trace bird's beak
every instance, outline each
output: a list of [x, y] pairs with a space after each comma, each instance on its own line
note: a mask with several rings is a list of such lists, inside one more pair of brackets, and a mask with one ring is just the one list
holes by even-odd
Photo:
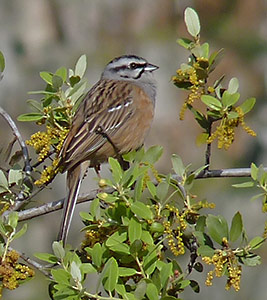
[[153, 72], [154, 71], [158, 69], [159, 67], [155, 65], [148, 63], [147, 64], [145, 67], [145, 71]]

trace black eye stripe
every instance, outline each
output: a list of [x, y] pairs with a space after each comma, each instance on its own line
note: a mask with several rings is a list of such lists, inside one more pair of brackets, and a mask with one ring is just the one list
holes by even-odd
[[127, 65], [121, 65], [113, 68], [114, 71], [117, 72], [121, 70], [134, 69], [144, 69], [146, 65], [145, 63], [131, 63]]

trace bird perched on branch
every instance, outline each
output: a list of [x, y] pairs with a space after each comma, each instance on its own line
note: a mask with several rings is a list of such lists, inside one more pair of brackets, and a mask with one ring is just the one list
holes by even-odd
[[100, 79], [90, 90], [80, 104], [73, 119], [73, 121], [60, 153], [60, 164], [65, 172], [67, 170], [67, 183], [68, 193], [64, 203], [63, 212], [58, 240], [62, 240], [65, 245], [71, 221], [83, 176], [88, 167], [93, 167], [98, 172], [100, 164], [107, 161], [109, 157], [119, 157], [123, 154], [141, 147], [153, 120], [156, 94], [156, 84], [152, 72], [159, 68], [142, 58], [134, 55], [125, 55], [114, 59], [104, 68]]

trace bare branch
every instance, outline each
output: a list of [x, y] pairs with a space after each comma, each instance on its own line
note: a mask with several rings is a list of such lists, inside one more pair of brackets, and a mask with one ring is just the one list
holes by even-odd
[[[233, 169], [227, 169], [209, 170], [205, 170], [199, 174], [196, 178], [198, 179], [207, 178], [213, 178], [232, 177], [251, 177], [251, 169], [249, 168], [235, 168]], [[267, 168], [263, 168], [265, 172], [267, 172]]]
[[[59, 200], [55, 201], [37, 207], [28, 209], [18, 212], [19, 221], [27, 220], [47, 214], [62, 209], [63, 205], [64, 199]], [[214, 178], [228, 178], [247, 177], [251, 177], [251, 172], [250, 168], [239, 168], [235, 169], [227, 169], [209, 170], [205, 170], [198, 175], [195, 179]], [[91, 201], [95, 199], [99, 190], [93, 190], [88, 193], [78, 198], [77, 204]], [[111, 188], [105, 190], [106, 193], [111, 193], [115, 190]], [[173, 175], [172, 178], [179, 181], [178, 175]], [[267, 172], [267, 167], [263, 170]]]
[[27, 175], [30, 175], [31, 170], [32, 170], [29, 157], [28, 150], [24, 141], [22, 138], [20, 133], [15, 123], [10, 116], [4, 109], [0, 107], [0, 114], [7, 122], [10, 127], [20, 146], [22, 150], [23, 157], [25, 166], [25, 171]]
[[[62, 209], [65, 198], [60, 200], [54, 201], [40, 206], [38, 207], [32, 208], [22, 211], [18, 212], [18, 215], [19, 221], [22, 221], [30, 219], [56, 211]], [[88, 202], [94, 200], [99, 192], [99, 190], [93, 190], [89, 192], [89, 193], [78, 198], [77, 203], [81, 203]], [[111, 188], [104, 190], [108, 193], [112, 193], [114, 190]]]

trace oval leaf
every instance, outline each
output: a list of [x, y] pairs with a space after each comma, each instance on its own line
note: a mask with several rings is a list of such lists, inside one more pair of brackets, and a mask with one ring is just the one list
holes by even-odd
[[212, 109], [213, 109], [217, 111], [221, 110], [222, 106], [222, 104], [219, 100], [212, 96], [208, 95], [202, 95], [201, 97], [201, 101], [205, 104]]
[[235, 77], [233, 78], [229, 81], [228, 88], [227, 90], [229, 94], [233, 94], [236, 93], [239, 87], [239, 82], [237, 78]]
[[243, 223], [241, 214], [238, 211], [234, 216], [232, 220], [230, 232], [230, 241], [233, 242], [234, 242], [240, 237], [243, 230]]
[[131, 211], [139, 217], [145, 219], [152, 219], [153, 215], [152, 212], [148, 206], [147, 207], [144, 203], [137, 201], [139, 202], [134, 202], [131, 206]]
[[198, 15], [195, 10], [189, 7], [188, 6], [185, 10], [184, 16], [184, 20], [188, 31], [193, 37], [197, 37], [200, 31], [200, 23]]

